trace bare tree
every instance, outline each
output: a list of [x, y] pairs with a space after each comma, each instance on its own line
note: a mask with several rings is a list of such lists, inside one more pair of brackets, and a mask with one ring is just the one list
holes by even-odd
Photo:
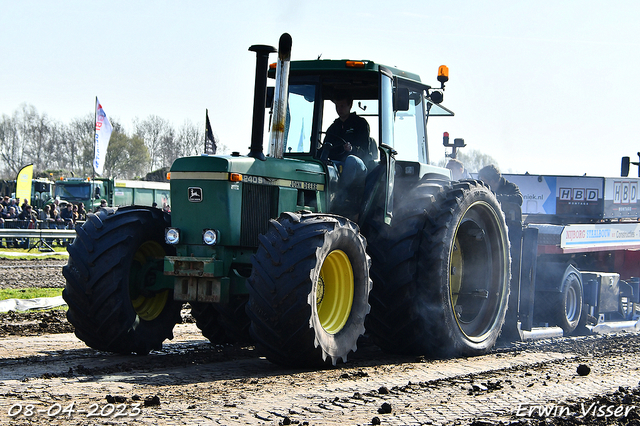
[[[34, 163], [34, 173], [73, 173], [77, 176], [90, 176], [93, 172], [95, 126], [93, 113], [73, 119], [68, 125], [51, 119], [45, 114], [39, 114], [34, 106], [23, 104], [11, 116], [3, 114], [0, 121], [0, 178], [13, 179], [24, 165]], [[177, 158], [204, 153], [204, 123], [197, 125], [188, 120], [176, 131], [168, 121], [160, 117], [152, 115], [143, 120], [134, 119], [134, 136], [127, 135], [120, 124], [111, 120], [114, 129], [107, 153], [105, 170], [108, 175], [123, 177], [141, 176], [152, 170], [168, 168]], [[224, 154], [227, 150], [214, 133], [217, 147], [217, 154]]]
[[160, 167], [166, 167], [171, 166], [174, 160], [178, 156], [179, 148], [175, 142], [175, 132], [173, 128], [171, 128], [161, 137], [160, 144], [161, 160]]
[[66, 167], [62, 166], [59, 168], [67, 168], [72, 171], [81, 176], [91, 176], [93, 168], [95, 125], [93, 114], [89, 113], [83, 117], [74, 119], [67, 129], [67, 148], [69, 156], [69, 162]]
[[1, 170], [4, 177], [15, 176], [19, 170], [19, 160], [17, 157], [19, 134], [14, 117], [11, 117], [3, 114], [2, 120], [0, 123], [0, 158], [2, 162]]
[[46, 143], [43, 144], [40, 154], [44, 161], [36, 166], [35, 170], [43, 171], [49, 169], [68, 169], [73, 156], [73, 152], [70, 148], [74, 140], [71, 138], [68, 126], [62, 124], [58, 122], [50, 122], [48, 128]]
[[12, 117], [4, 115], [2, 120], [0, 134], [1, 141], [0, 155], [4, 164], [2, 172], [10, 176], [15, 176], [24, 165], [34, 163], [34, 168], [39, 160], [43, 142], [47, 132], [46, 119], [46, 115], [40, 118], [34, 106], [22, 104], [19, 109], [15, 111]]
[[[470, 173], [478, 172], [484, 166], [491, 164], [498, 166], [497, 161], [489, 155], [477, 150], [472, 149], [468, 150], [459, 150], [457, 154], [457, 159], [463, 163], [466, 170]], [[448, 158], [443, 158], [438, 163], [439, 166], [443, 167], [448, 163]]]
[[173, 138], [173, 130], [168, 121], [160, 117], [151, 114], [147, 119], [143, 120], [136, 118], [134, 121], [135, 134], [143, 139], [149, 151], [150, 158], [148, 170], [150, 171], [164, 166], [163, 161], [163, 155], [161, 151], [164, 145], [166, 146], [168, 140]]
[[204, 151], [204, 131], [197, 126], [192, 121], [188, 120], [183, 123], [178, 132], [176, 139], [176, 145], [180, 148], [174, 159], [185, 156], [198, 155]]

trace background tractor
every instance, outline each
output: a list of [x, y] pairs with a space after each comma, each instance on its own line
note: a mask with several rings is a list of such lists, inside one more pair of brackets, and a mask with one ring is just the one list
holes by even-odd
[[[426, 125], [428, 117], [454, 115], [441, 105], [448, 69], [439, 68], [440, 89], [422, 83], [418, 75], [369, 61], [331, 60], [290, 61], [291, 39], [286, 33], [281, 37], [275, 66], [268, 67], [268, 56], [277, 49], [262, 44], [250, 47], [256, 58], [253, 124], [249, 154], [209, 155], [176, 159], [171, 169], [171, 216], [156, 209], [138, 206], [103, 210], [90, 217], [69, 249], [69, 262], [63, 271], [68, 283], [63, 294], [69, 306], [68, 317], [78, 337], [97, 350], [143, 354], [160, 347], [164, 339], [171, 338], [183, 302], [189, 302], [198, 327], [211, 342], [250, 341], [273, 363], [306, 366], [345, 361], [366, 328], [375, 342], [387, 351], [443, 356], [480, 354], [493, 347], [504, 321], [509, 298], [510, 256], [506, 220], [495, 195], [480, 181], [451, 182], [449, 170], [429, 165]], [[367, 165], [366, 181], [345, 189], [338, 166], [327, 156], [326, 131], [335, 117], [333, 95], [346, 90], [353, 95], [355, 112], [367, 120], [371, 130], [368, 152], [358, 153]], [[263, 136], [268, 111], [269, 153], [263, 153]], [[272, 89], [266, 81], [275, 78]]]

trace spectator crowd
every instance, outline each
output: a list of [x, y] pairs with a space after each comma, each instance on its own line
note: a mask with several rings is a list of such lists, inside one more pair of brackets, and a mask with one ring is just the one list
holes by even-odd
[[[38, 209], [30, 205], [26, 199], [20, 204], [21, 199], [4, 196], [0, 202], [0, 228], [54, 229], [73, 229], [76, 223], [85, 221], [87, 213], [83, 203], [76, 204], [68, 203], [61, 205], [59, 199], [55, 199], [53, 203], [45, 205], [42, 209]], [[7, 239], [6, 244], [9, 245], [17, 246], [21, 243], [14, 239]], [[0, 247], [3, 247], [5, 243], [0, 238]]]

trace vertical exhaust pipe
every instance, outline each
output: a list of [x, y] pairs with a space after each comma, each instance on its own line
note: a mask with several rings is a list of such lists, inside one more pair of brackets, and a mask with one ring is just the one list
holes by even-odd
[[265, 157], [263, 153], [263, 138], [265, 114], [268, 64], [268, 58], [270, 53], [277, 52], [274, 47], [266, 45], [254, 45], [249, 48], [249, 51], [256, 52], [256, 62], [255, 81], [254, 96], [253, 117], [251, 141], [249, 156], [264, 161]]
[[285, 149], [285, 140], [286, 120], [288, 101], [288, 83], [291, 54], [292, 38], [288, 33], [284, 33], [279, 39], [278, 58], [276, 70], [276, 77], [273, 112], [274, 111], [270, 132], [269, 155], [275, 158], [283, 158], [283, 154]]

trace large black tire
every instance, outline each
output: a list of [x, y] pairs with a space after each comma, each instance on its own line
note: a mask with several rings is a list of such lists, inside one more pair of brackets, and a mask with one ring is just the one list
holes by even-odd
[[191, 306], [191, 316], [195, 319], [197, 327], [201, 330], [203, 336], [210, 340], [211, 343], [216, 344], [231, 343], [231, 340], [227, 336], [224, 329], [220, 324], [220, 320], [218, 312], [213, 303], [195, 302], [188, 302]]
[[83, 226], [76, 229], [77, 236], [73, 244], [69, 246], [69, 262], [62, 270], [67, 282], [62, 295], [68, 305], [67, 319], [74, 326], [76, 336], [92, 348], [112, 352], [146, 354], [151, 350], [160, 349], [165, 339], [172, 339], [174, 325], [180, 321], [180, 312], [182, 304], [174, 301], [172, 289], [154, 290], [148, 288], [163, 277], [163, 256], [174, 254], [174, 249], [164, 243], [164, 228], [170, 225], [170, 217], [159, 209], [139, 207], [103, 210], [95, 214], [90, 214]]
[[250, 326], [250, 321], [246, 311], [246, 305], [249, 298], [245, 295], [240, 295], [236, 296], [230, 296], [229, 303], [219, 303], [214, 305], [219, 314], [220, 324], [224, 329], [230, 341], [237, 343], [251, 343], [252, 341], [249, 330]]
[[369, 276], [370, 260], [366, 253], [366, 241], [355, 224], [345, 218], [329, 215], [284, 213], [276, 220], [271, 220], [268, 233], [260, 236], [260, 245], [253, 259], [253, 270], [248, 282], [249, 297], [247, 312], [251, 320], [250, 332], [259, 350], [272, 362], [283, 365], [305, 367], [323, 365], [330, 361], [334, 366], [339, 359], [345, 362], [349, 353], [356, 350], [357, 339], [364, 333], [364, 320], [370, 309], [368, 301], [371, 285]]
[[231, 296], [231, 300], [227, 303], [216, 303], [190, 302], [192, 315], [196, 321], [196, 324], [204, 336], [214, 344], [229, 343], [248, 343], [252, 342], [249, 332], [250, 321], [246, 312], [246, 306], [247, 298], [245, 294], [238, 296]]
[[380, 347], [388, 352], [443, 357], [481, 354], [493, 347], [503, 325], [508, 304], [510, 277], [510, 262], [508, 233], [504, 216], [495, 195], [482, 182], [466, 181], [451, 183], [440, 181], [425, 181], [403, 196], [394, 210], [394, 217], [391, 227], [379, 223], [368, 235], [374, 285], [371, 297], [371, 313], [368, 318], [367, 329]]

